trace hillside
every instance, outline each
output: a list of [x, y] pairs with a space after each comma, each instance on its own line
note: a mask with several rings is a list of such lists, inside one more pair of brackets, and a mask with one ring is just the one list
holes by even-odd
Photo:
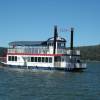
[[[75, 49], [79, 49], [81, 52], [81, 58], [84, 60], [91, 60], [100, 61], [100, 45], [97, 45], [93, 46], [87, 46], [79, 47], [75, 47]], [[0, 48], [0, 56], [5, 56], [7, 52], [7, 48], [1, 47]]]
[[4, 47], [0, 47], [0, 57], [2, 57], [6, 56], [7, 50], [8, 49]]
[[100, 61], [100, 45], [96, 45], [94, 46], [89, 46], [77, 47], [77, 50], [78, 48], [81, 52], [81, 58], [84, 60], [91, 60]]

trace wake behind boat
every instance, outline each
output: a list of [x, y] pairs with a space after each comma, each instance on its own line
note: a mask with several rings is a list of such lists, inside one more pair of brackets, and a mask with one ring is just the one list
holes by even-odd
[[58, 70], [71, 71], [82, 70], [86, 68], [86, 64], [82, 62], [81, 61], [80, 56], [80, 52], [79, 50], [75, 50], [73, 46], [73, 33], [74, 31], [72, 27], [71, 30], [71, 38], [70, 47], [68, 50], [66, 47], [66, 39], [59, 36], [58, 37], [57, 26], [55, 26], [54, 29], [54, 37], [52, 37], [48, 39], [45, 41], [17, 41], [11, 42], [9, 43], [9, 47], [7, 51], [6, 62], [2, 62], [3, 64], [11, 67], [14, 68], [30, 69], [36, 69], [53, 70]]

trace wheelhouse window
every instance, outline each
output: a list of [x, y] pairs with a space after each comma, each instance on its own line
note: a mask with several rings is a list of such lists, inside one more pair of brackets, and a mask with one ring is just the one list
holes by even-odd
[[65, 43], [61, 42], [63, 43], [58, 43], [58, 48], [63, 47], [65, 47]]
[[64, 47], [65, 45], [65, 43], [61, 43], [61, 47]]
[[61, 43], [58, 43], [58, 47], [61, 47]]

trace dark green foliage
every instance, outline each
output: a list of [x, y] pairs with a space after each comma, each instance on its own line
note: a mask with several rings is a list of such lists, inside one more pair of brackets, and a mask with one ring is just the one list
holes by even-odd
[[77, 47], [74, 49], [79, 49], [81, 52], [81, 58], [84, 60], [93, 60], [100, 61], [100, 45], [96, 45], [94, 46], [89, 46]]
[[0, 48], [0, 57], [5, 57], [7, 53], [7, 48], [1, 47]]

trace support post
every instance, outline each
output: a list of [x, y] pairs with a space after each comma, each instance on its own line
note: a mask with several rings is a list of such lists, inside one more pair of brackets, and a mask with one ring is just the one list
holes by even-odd
[[70, 46], [70, 50], [73, 50], [73, 38], [74, 28], [71, 28], [71, 35]]
[[57, 53], [56, 52], [56, 45], [58, 34], [57, 30], [57, 26], [54, 26], [54, 45], [53, 54]]

